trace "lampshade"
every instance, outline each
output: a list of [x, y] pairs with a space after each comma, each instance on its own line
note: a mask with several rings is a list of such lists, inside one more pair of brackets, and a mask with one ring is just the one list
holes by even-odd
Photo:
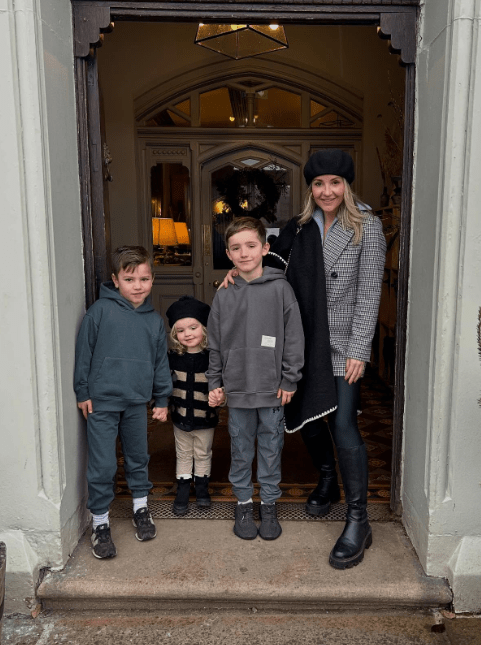
[[288, 48], [287, 38], [283, 27], [276, 24], [268, 25], [237, 25], [199, 24], [196, 37], [194, 43], [234, 59], [238, 60], [244, 58], [272, 52], [281, 49]]
[[153, 244], [163, 246], [172, 246], [178, 244], [173, 218], [152, 218], [153, 236]]
[[189, 233], [186, 222], [174, 222], [176, 236], [179, 244], [190, 245], [190, 238]]

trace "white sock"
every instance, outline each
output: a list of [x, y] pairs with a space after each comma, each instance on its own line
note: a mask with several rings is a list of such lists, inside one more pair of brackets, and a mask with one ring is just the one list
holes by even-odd
[[107, 524], [109, 527], [109, 511], [106, 512], [106, 513], [98, 515], [92, 514], [92, 526], [94, 530], [99, 526], [103, 524]]
[[251, 497], [250, 499], [244, 502], [242, 502], [238, 501], [238, 504], [244, 504], [253, 503], [253, 501]]
[[140, 508], [147, 507], [147, 496], [139, 498], [133, 498], [133, 512], [136, 513]]
[[181, 474], [177, 476], [177, 479], [182, 479], [189, 480], [193, 477], [192, 476], [191, 474]]
[[[261, 505], [267, 504], [265, 502], [261, 500]], [[273, 502], [274, 504], [276, 503], [274, 502]]]

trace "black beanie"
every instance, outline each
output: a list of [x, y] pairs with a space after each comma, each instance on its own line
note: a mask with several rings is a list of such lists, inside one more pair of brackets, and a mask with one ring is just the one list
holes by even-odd
[[304, 168], [304, 177], [309, 186], [315, 177], [323, 175], [335, 175], [345, 178], [350, 185], [355, 179], [354, 163], [352, 157], [345, 151], [338, 149], [324, 149], [316, 152], [309, 158]]
[[199, 321], [202, 325], [206, 326], [210, 310], [210, 306], [206, 304], [194, 298], [194, 297], [185, 295], [183, 296], [169, 307], [166, 312], [170, 327], [172, 328], [176, 321], [185, 318], [193, 318]]

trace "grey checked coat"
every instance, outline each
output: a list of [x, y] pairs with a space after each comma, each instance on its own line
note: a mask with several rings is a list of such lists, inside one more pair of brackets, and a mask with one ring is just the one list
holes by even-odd
[[347, 357], [367, 362], [370, 360], [371, 346], [377, 320], [385, 261], [386, 243], [380, 219], [370, 213], [364, 220], [362, 241], [356, 246], [352, 241], [354, 234], [352, 230], [344, 230], [338, 221], [333, 225], [323, 246], [326, 281], [326, 289], [332, 363], [335, 376], [344, 376]]

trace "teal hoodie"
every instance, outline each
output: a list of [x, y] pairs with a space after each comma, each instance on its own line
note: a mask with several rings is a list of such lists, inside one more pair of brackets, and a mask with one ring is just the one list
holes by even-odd
[[173, 389], [167, 355], [167, 344], [163, 320], [153, 307], [149, 297], [137, 309], [122, 296], [111, 281], [101, 284], [99, 299], [88, 310], [82, 322], [77, 339], [75, 364], [74, 387], [78, 402], [92, 399], [94, 411], [106, 410], [111, 411], [122, 410], [127, 405], [142, 404], [154, 399], [154, 407], [166, 407], [168, 397]]

